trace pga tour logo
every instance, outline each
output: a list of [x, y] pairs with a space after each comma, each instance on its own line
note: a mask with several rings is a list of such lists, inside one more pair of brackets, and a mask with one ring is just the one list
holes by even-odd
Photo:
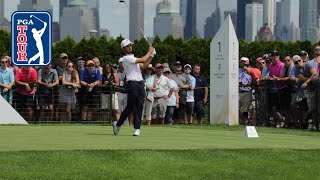
[[17, 66], [43, 66], [47, 65], [51, 63], [52, 33], [51, 27], [52, 23], [52, 18], [50, 12], [38, 11], [17, 11], [12, 14], [11, 19], [11, 24], [12, 28], [11, 32], [12, 48], [12, 62]]

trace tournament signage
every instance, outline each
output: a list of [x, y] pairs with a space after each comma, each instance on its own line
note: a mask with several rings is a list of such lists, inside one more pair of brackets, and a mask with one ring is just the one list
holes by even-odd
[[234, 125], [238, 125], [238, 85], [239, 45], [233, 25], [229, 15], [215, 36], [210, 44], [210, 110], [210, 124], [219, 124]]
[[52, 35], [52, 31], [51, 27], [52, 25], [52, 18], [50, 12], [40, 11], [17, 11], [12, 14], [11, 19], [11, 39], [12, 43], [11, 47], [12, 53], [12, 62], [17, 66], [43, 66], [47, 65], [51, 63]]

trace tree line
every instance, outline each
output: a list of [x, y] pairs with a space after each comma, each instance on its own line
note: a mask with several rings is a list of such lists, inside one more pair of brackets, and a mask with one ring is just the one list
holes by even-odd
[[[209, 62], [210, 58], [210, 42], [212, 41], [212, 37], [206, 39], [194, 37], [188, 40], [183, 40], [182, 38], [174, 39], [172, 35], [168, 35], [163, 41], [157, 35], [153, 40], [152, 44], [156, 48], [157, 54], [152, 64], [168, 62], [172, 66], [175, 60], [179, 60], [184, 63], [188, 63], [192, 65], [197, 64], [202, 65], [203, 74], [209, 78], [210, 64]], [[62, 40], [53, 44], [52, 51], [52, 62], [57, 63], [60, 53], [64, 52], [68, 54], [70, 60], [75, 61], [77, 57], [81, 56], [87, 59], [91, 59], [96, 56], [100, 59], [102, 64], [106, 62], [116, 63], [121, 55], [120, 42], [125, 38], [120, 35], [119, 37], [107, 39], [104, 35], [100, 38], [92, 37], [88, 39], [83, 38], [80, 42], [76, 42], [73, 38], [69, 36]], [[307, 51], [312, 59], [313, 55], [312, 50], [314, 45], [309, 41], [284, 42], [276, 41], [255, 41], [250, 43], [245, 41], [244, 39], [239, 39], [239, 58], [243, 56], [249, 57], [253, 65], [255, 59], [274, 50], [278, 50], [281, 56], [298, 54], [302, 50]], [[0, 29], [0, 56], [7, 55], [11, 56], [11, 40], [10, 33]], [[133, 49], [135, 56], [140, 57], [144, 55], [147, 52], [149, 44], [143, 37], [139, 40], [135, 40]]]

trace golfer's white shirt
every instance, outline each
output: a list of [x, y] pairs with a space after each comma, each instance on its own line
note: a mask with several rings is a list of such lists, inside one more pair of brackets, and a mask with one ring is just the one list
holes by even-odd
[[131, 55], [127, 55], [123, 56], [123, 60], [122, 62], [126, 75], [126, 80], [129, 81], [143, 81], [143, 78], [141, 72], [140, 67], [138, 63], [136, 63], [136, 56], [135, 58], [133, 54], [129, 54]]

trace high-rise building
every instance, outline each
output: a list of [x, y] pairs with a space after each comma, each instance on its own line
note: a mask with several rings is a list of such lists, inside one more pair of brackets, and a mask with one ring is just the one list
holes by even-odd
[[144, 31], [144, 0], [130, 0], [129, 7], [129, 39], [133, 41], [134, 40], [139, 39], [144, 36], [143, 35], [141, 31]]
[[207, 37], [213, 36], [217, 33], [221, 25], [221, 13], [220, 9], [219, 2], [220, 1], [216, 0], [216, 10], [212, 13], [211, 17], [208, 17], [206, 21], [206, 23], [204, 27], [204, 38], [209, 38]]
[[228, 11], [224, 11], [224, 19], [226, 19], [229, 14], [230, 16], [234, 27], [236, 30], [237, 22], [237, 13], [235, 9]]
[[160, 39], [162, 39], [162, 40], [169, 35], [171, 35], [175, 38], [183, 38], [183, 34], [184, 32], [183, 27], [183, 23], [182, 18], [178, 10], [172, 9], [174, 8], [169, 7], [169, 8], [161, 8], [154, 19], [154, 36], [159, 35]]
[[[297, 33], [294, 32], [300, 31], [299, 26], [299, 0], [282, 0], [281, 2], [277, 2], [277, 12], [276, 19], [277, 20], [275, 33], [276, 31], [276, 38], [282, 41], [296, 41], [296, 39], [300, 40], [300, 35], [296, 37], [292, 37]], [[289, 31], [291, 32], [289, 36]]]
[[168, 0], [162, 0], [161, 2], [157, 3], [156, 9], [156, 13], [157, 13], [162, 9], [166, 8], [170, 8], [171, 6], [171, 2]]
[[27, 10], [34, 11], [47, 11], [51, 13], [52, 15], [53, 9], [53, 8], [50, 2], [50, 0], [20, 0], [20, 4], [18, 6], [18, 10], [21, 11]]
[[63, 13], [63, 9], [66, 7], [68, 7], [68, 4], [73, 0], [59, 0], [59, 23], [60, 21], [60, 17], [61, 17]]
[[301, 1], [300, 2], [300, 20], [301, 40], [309, 40], [314, 43], [319, 41], [318, 37], [317, 37], [319, 29], [318, 6], [318, 0], [306, 0], [308, 1], [303, 0]]
[[0, 3], [0, 19], [4, 18], [4, 0], [1, 0]]
[[86, 38], [90, 38], [91, 36], [90, 32], [95, 31], [96, 31], [96, 18], [92, 9], [89, 9], [86, 3], [82, 0], [73, 0], [73, 1], [69, 3], [69, 6], [64, 8], [63, 11], [61, 18], [60, 25], [60, 39], [62, 39], [68, 36], [69, 35], [74, 38], [75, 41], [80, 41], [83, 37]]
[[253, 3], [253, 2], [262, 3], [262, 0], [237, 0], [237, 24], [236, 29], [237, 37], [240, 38], [245, 38], [246, 28], [245, 29], [246, 21], [246, 4]]
[[[184, 39], [189, 39], [193, 36], [196, 36], [197, 34], [196, 23], [196, 19], [197, 11], [196, 13], [197, 8], [197, 4], [196, 0], [188, 0], [186, 1], [182, 1], [187, 3], [186, 8], [186, 12], [182, 12], [186, 14], [185, 16], [186, 18], [184, 26]], [[185, 5], [182, 6], [185, 7]], [[185, 14], [181, 15], [184, 16], [184, 15]]]
[[276, 14], [276, 0], [263, 0], [263, 24], [267, 24], [267, 25], [274, 34], [275, 23], [276, 25], [276, 18], [275, 20]]
[[100, 36], [106, 36], [107, 39], [110, 39], [110, 31], [106, 28], [101, 28], [100, 31]]
[[245, 15], [246, 13], [245, 24], [245, 37], [246, 41], [250, 42], [254, 41], [258, 32], [262, 26], [263, 24], [263, 4], [257, 3], [252, 3], [250, 4], [246, 4], [246, 8]]
[[57, 22], [53, 22], [52, 25], [52, 42], [54, 43], [60, 40], [60, 24]]
[[[197, 34], [198, 36], [203, 38], [204, 36], [204, 27], [206, 23], [207, 18], [211, 16], [214, 11], [215, 11], [217, 7], [216, 5], [218, 0], [197, 0], [196, 3], [197, 3], [196, 8], [196, 24]], [[230, 0], [233, 1], [235, 0]]]
[[100, 17], [99, 13], [101, 12], [99, 12], [100, 6], [100, 0], [86, 0], [88, 7], [92, 9], [94, 13], [94, 15], [96, 19], [96, 23], [97, 37], [100, 37]]
[[292, 24], [288, 26], [288, 32], [287, 39], [284, 41], [289, 41], [293, 42], [301, 40], [300, 39], [300, 28], [299, 28], [295, 25], [292, 22]]
[[274, 37], [272, 32], [270, 28], [266, 22], [263, 27], [261, 27], [257, 34], [256, 39], [256, 40], [269, 41], [274, 40]]

